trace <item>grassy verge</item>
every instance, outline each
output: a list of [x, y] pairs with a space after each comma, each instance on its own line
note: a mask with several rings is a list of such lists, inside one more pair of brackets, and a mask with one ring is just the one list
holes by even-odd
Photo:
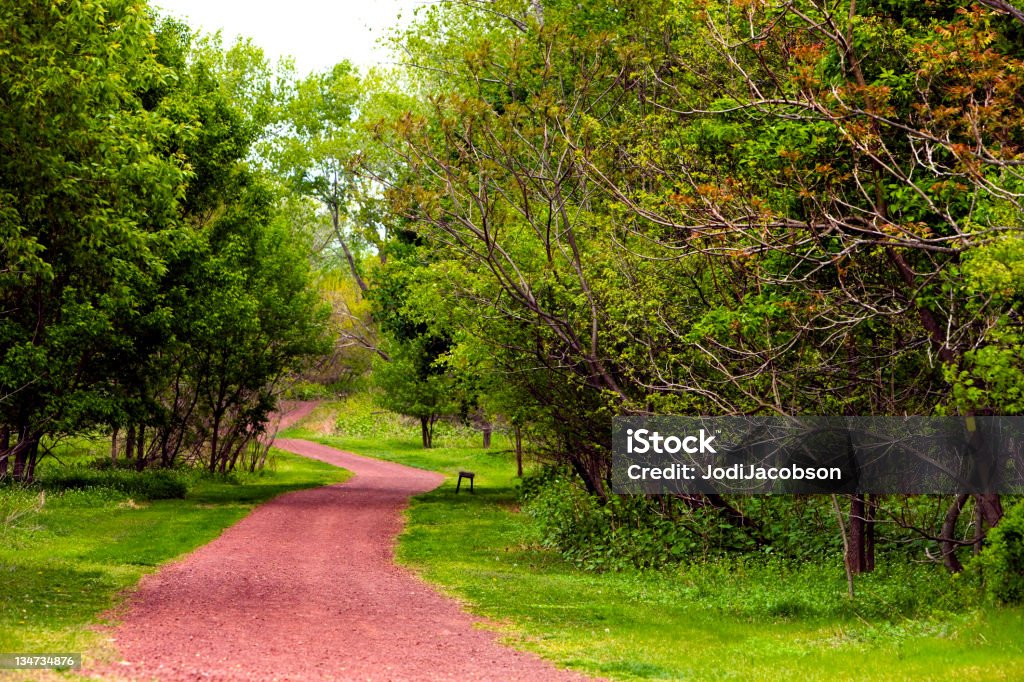
[[[240, 475], [228, 480], [194, 475], [186, 498], [137, 502], [122, 492], [106, 487], [43, 493], [11, 487], [0, 488], [0, 652], [84, 652], [96, 656], [106, 655], [103, 637], [90, 626], [117, 603], [119, 592], [132, 586], [155, 567], [214, 539], [226, 528], [244, 517], [253, 507], [284, 492], [344, 481], [349, 473], [328, 464], [274, 451], [266, 472], [256, 475]], [[40, 472], [45, 479], [45, 467], [57, 464], [48, 460]]]
[[[550, 552], [538, 548], [527, 520], [516, 505], [514, 463], [500, 441], [490, 451], [469, 447], [443, 447], [424, 452], [411, 434], [392, 433], [378, 440], [358, 434], [332, 436], [294, 428], [290, 434], [359, 453], [449, 474], [444, 486], [413, 501], [399, 548], [399, 558], [449, 593], [464, 600], [472, 611], [493, 620], [509, 643], [535, 651], [557, 663], [613, 679], [759, 680], [780, 679], [823, 680], [1007, 680], [1024, 679], [1024, 610], [957, 608], [955, 602], [931, 606], [915, 592], [921, 581], [949, 579], [925, 566], [896, 574], [882, 570], [860, 581], [858, 599], [852, 606], [846, 601], [844, 576], [840, 567], [716, 564], [659, 572], [588, 573], [575, 568]], [[477, 494], [454, 494], [454, 475], [461, 468], [477, 472]], [[314, 422], [326, 422], [322, 411]]]

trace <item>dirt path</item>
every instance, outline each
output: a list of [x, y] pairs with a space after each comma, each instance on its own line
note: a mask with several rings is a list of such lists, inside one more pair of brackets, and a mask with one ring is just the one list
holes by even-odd
[[279, 412], [275, 413], [271, 421], [269, 433], [284, 431], [311, 414], [314, 409], [319, 405], [321, 401], [312, 400], [308, 401], [283, 401], [280, 404]]
[[102, 679], [161, 680], [577, 680], [584, 678], [556, 669], [539, 658], [498, 645], [492, 633], [474, 627], [475, 619], [412, 574], [393, 564], [393, 545], [402, 525], [401, 512], [411, 495], [431, 490], [442, 482], [442, 475], [366, 458], [302, 440], [277, 439], [277, 447], [344, 467], [356, 475], [344, 484], [286, 494], [262, 506], [211, 543], [143, 580], [114, 636], [124, 661], [98, 673]]

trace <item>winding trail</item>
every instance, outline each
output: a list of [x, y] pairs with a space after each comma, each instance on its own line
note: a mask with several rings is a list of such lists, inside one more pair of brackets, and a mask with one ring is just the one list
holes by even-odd
[[276, 439], [276, 447], [346, 468], [355, 474], [346, 483], [285, 494], [261, 506], [214, 541], [142, 580], [113, 636], [123, 660], [93, 673], [102, 679], [181, 681], [186, 680], [583, 680], [578, 674], [560, 670], [537, 657], [499, 645], [493, 632], [474, 627], [477, 620], [408, 571], [395, 565], [393, 550], [409, 497], [436, 488], [444, 479], [440, 474], [367, 458], [303, 440]]

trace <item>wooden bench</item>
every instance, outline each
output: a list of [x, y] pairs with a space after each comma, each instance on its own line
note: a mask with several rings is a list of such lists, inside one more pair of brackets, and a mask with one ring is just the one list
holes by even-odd
[[456, 493], [458, 494], [463, 479], [468, 479], [470, 486], [470, 493], [474, 492], [473, 488], [474, 484], [475, 473], [468, 471], [459, 471], [458, 479], [456, 489]]

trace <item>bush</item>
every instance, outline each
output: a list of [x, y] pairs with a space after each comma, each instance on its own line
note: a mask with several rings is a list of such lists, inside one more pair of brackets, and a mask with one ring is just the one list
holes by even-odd
[[590, 570], [621, 570], [631, 568], [657, 568], [699, 558], [717, 557], [734, 550], [751, 550], [757, 544], [744, 530], [723, 521], [713, 509], [688, 507], [683, 500], [666, 496], [654, 499], [641, 496], [613, 496], [603, 501], [587, 492], [577, 476], [564, 468], [548, 467], [528, 476], [521, 485], [520, 494], [524, 502], [524, 510], [532, 519], [541, 546], [557, 550], [563, 558], [582, 568]]
[[545, 465], [528, 472], [524, 475], [519, 484], [517, 491], [521, 502], [528, 502], [542, 493], [548, 486], [559, 481], [572, 481], [574, 474], [568, 466]]
[[140, 472], [107, 465], [100, 469], [93, 466], [76, 465], [55, 470], [40, 479], [40, 483], [44, 489], [55, 491], [72, 490], [86, 490], [98, 488], [107, 488], [139, 500], [182, 499], [187, 495], [189, 479], [185, 472], [173, 470], [149, 470]]
[[367, 393], [348, 396], [340, 406], [335, 425], [335, 435], [352, 438], [368, 438], [375, 437], [382, 438], [399, 437], [414, 438], [419, 436], [419, 427], [418, 422], [379, 408], [374, 403], [373, 396]]
[[[729, 496], [724, 500], [732, 509], [726, 512], [707, 501], [669, 496], [611, 496], [606, 501], [588, 494], [578, 476], [568, 468], [548, 466], [527, 475], [518, 488], [524, 511], [532, 517], [532, 530], [539, 545], [557, 550], [564, 558], [583, 568], [607, 570], [631, 567], [650, 568], [743, 555], [800, 562], [817, 562], [842, 566], [842, 542], [828, 495], [769, 495]], [[875, 537], [875, 555], [877, 566], [920, 559], [931, 544], [911, 531], [878, 524]], [[936, 498], [920, 497], [879, 501], [883, 508], [879, 518], [898, 513], [924, 525], [936, 509]]]
[[1013, 506], [1004, 516], [1000, 523], [988, 533], [986, 546], [979, 558], [984, 575], [987, 593], [998, 602], [1012, 605], [1024, 603], [1024, 500]]

